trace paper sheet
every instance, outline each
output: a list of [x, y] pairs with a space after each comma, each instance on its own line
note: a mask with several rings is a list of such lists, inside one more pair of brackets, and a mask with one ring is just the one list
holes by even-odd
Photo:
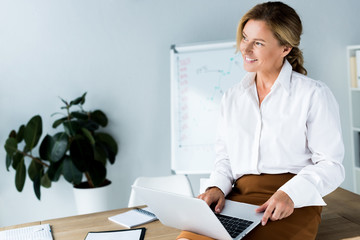
[[2, 231], [0, 233], [0, 239], [3, 240], [53, 240], [52, 234], [51, 233], [51, 229], [49, 224], [44, 224], [42, 225], [37, 225], [33, 226], [14, 229]]
[[96, 232], [89, 232], [86, 237], [85, 240], [115, 240], [113, 239], [120, 240], [142, 240], [144, 237], [145, 232], [145, 228], [139, 228], [141, 229], [122, 230], [116, 231]]
[[130, 228], [150, 222], [151, 222], [158, 219], [157, 218], [151, 211], [147, 206], [147, 208], [139, 209], [133, 209], [126, 212], [109, 217], [109, 220], [122, 225], [126, 227]]

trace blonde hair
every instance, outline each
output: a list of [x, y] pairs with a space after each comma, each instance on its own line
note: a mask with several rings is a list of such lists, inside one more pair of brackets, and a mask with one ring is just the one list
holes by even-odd
[[288, 46], [293, 48], [286, 57], [286, 58], [292, 66], [293, 70], [300, 73], [305, 74], [306, 76], [307, 72], [303, 65], [304, 61], [302, 52], [299, 48], [300, 42], [300, 37], [302, 33], [302, 24], [300, 18], [294, 9], [287, 5], [281, 2], [268, 2], [259, 4], [254, 7], [247, 12], [241, 19], [238, 26], [237, 33], [237, 52], [240, 51], [240, 43], [243, 37], [243, 30], [246, 24], [250, 19], [255, 20], [260, 20], [265, 21], [270, 28], [274, 35], [282, 46]]

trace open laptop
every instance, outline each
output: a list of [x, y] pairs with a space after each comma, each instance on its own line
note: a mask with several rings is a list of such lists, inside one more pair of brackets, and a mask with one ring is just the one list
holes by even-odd
[[[163, 224], [171, 227], [196, 233], [217, 239], [228, 240], [237, 240], [241, 239], [260, 223], [263, 213], [256, 213], [255, 210], [259, 206], [226, 200], [225, 206], [220, 215], [214, 213], [204, 200], [199, 199], [162, 191], [138, 186], [131, 186], [134, 190]], [[229, 224], [232, 228], [224, 227]]]

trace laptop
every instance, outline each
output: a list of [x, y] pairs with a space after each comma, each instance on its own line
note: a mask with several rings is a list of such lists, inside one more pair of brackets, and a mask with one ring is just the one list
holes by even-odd
[[145, 203], [164, 225], [179, 229], [188, 231], [218, 239], [227, 240], [240, 240], [260, 223], [264, 213], [256, 213], [255, 210], [259, 206], [227, 200], [225, 206], [220, 214], [215, 214], [207, 204], [203, 200], [186, 196], [138, 186], [131, 186], [134, 190]]

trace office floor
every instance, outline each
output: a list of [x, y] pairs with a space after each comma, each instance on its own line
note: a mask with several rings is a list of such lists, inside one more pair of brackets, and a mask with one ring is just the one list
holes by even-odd
[[322, 217], [322, 221], [320, 225], [318, 233], [317, 240], [360, 240], [360, 195], [355, 194], [339, 187], [338, 189], [324, 198], [327, 206], [323, 208]]

